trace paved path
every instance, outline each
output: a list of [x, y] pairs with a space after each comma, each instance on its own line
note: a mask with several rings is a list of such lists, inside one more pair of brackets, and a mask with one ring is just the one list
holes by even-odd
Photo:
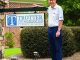
[[[80, 60], [80, 52], [76, 53], [70, 57], [64, 58], [62, 59], [65, 60]], [[18, 58], [18, 60], [32, 60], [34, 59], [30, 59]], [[35, 59], [38, 60], [51, 60], [51, 58], [47, 58], [45, 59]], [[0, 59], [1, 60], [12, 60], [10, 59]]]
[[[74, 60], [76, 59], [70, 58], [66, 58], [68, 59], [63, 58], [63, 60]], [[45, 59], [35, 59], [38, 60], [51, 60], [51, 58], [47, 58]], [[17, 59], [20, 60], [35, 60], [33, 59]], [[12, 60], [10, 59], [0, 59], [3, 60]], [[80, 59], [77, 59], [75, 60], [80, 60]]]

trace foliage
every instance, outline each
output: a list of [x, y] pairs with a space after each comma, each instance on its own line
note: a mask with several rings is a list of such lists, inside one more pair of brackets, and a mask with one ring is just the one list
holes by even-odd
[[0, 25], [0, 37], [2, 34], [2, 27]]
[[[65, 20], [65, 25], [69, 23], [68, 22], [67, 20], [73, 21], [71, 22], [74, 24], [70, 24], [70, 26], [73, 25], [73, 26], [76, 25], [80, 26], [80, 24], [77, 24], [77, 22], [80, 18], [80, 12], [79, 14], [80, 10], [80, 0], [58, 0], [58, 3], [62, 6], [64, 10], [64, 15], [65, 19], [64, 22]], [[79, 21], [79, 23], [80, 23], [80, 22]]]
[[21, 48], [23, 53], [25, 57], [34, 57], [33, 51], [34, 52], [35, 51], [39, 52], [40, 57], [46, 57], [47, 55], [47, 58], [49, 54], [48, 49], [48, 41], [47, 34], [44, 33], [47, 33], [47, 28], [40, 28], [34, 27], [36, 28], [26, 28], [21, 31], [20, 39], [21, 38], [20, 40], [21, 44]]
[[70, 27], [75, 35], [75, 40], [77, 48], [76, 47], [77, 51], [80, 51], [80, 27], [77, 27], [73, 28], [75, 27]]
[[6, 41], [6, 45], [10, 47], [8, 48], [12, 48], [14, 45], [15, 44], [13, 40], [13, 33], [11, 32], [6, 32], [5, 35]]
[[63, 34], [62, 33], [63, 38], [63, 42], [62, 46], [63, 54], [64, 57], [70, 56], [74, 53], [76, 52], [76, 47], [75, 43], [76, 45], [74, 38], [75, 37], [71, 29], [65, 26], [62, 28]]
[[45, 0], [44, 2], [44, 6], [47, 7], [49, 6], [48, 1], [49, 0]]
[[[76, 25], [76, 26], [80, 26], [80, 0], [57, 0], [57, 3], [62, 6], [62, 7], [64, 11], [64, 21], [65, 25], [69, 26], [73, 26]], [[46, 0], [45, 3], [49, 2], [47, 1], [49, 0]], [[46, 5], [44, 6], [48, 5], [47, 3]], [[69, 21], [70, 19], [70, 23]], [[77, 23], [78, 23], [79, 24], [77, 24]]]
[[[34, 57], [33, 54], [34, 50], [35, 51], [39, 52], [41, 58], [42, 57], [50, 57], [48, 45], [48, 40], [47, 31], [47, 27], [41, 27], [43, 28], [40, 27], [36, 28], [38, 27], [31, 28], [33, 27], [29, 28], [25, 28], [21, 31], [20, 38], [21, 48], [24, 56], [27, 57], [31, 58]], [[63, 45], [62, 46], [63, 50], [62, 48], [63, 52], [63, 56], [69, 56], [73, 54], [76, 50], [75, 42], [74, 39], [74, 35], [71, 30], [72, 29], [70, 29], [66, 27], [64, 27], [62, 31], [63, 31], [63, 36], [62, 34], [63, 38]]]

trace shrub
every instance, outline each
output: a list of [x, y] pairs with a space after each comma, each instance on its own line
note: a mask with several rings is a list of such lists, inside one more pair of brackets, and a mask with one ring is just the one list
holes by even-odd
[[21, 39], [20, 38], [21, 44], [22, 51], [24, 55], [24, 56], [29, 57], [34, 57], [33, 54], [34, 50], [35, 51], [39, 52], [40, 57], [46, 57], [47, 55], [47, 58], [49, 54], [48, 47], [48, 43], [47, 32], [47, 28], [40, 28], [34, 27], [36, 28], [26, 28], [21, 31], [21, 33], [20, 37]]
[[75, 37], [74, 34], [73, 34], [71, 29], [65, 26], [62, 28], [63, 34], [62, 33], [63, 39], [63, 46], [62, 44], [63, 55], [64, 57], [71, 56], [74, 52], [75, 54], [76, 48], [74, 37]]
[[0, 27], [0, 36], [2, 36], [2, 27]]
[[76, 48], [77, 46], [76, 50], [77, 52], [80, 51], [80, 27], [69, 27], [71, 28], [73, 33], [74, 33], [75, 36]]
[[[24, 56], [27, 57], [31, 58], [34, 57], [33, 54], [34, 50], [35, 51], [39, 52], [41, 58], [42, 57], [50, 57], [48, 45], [48, 40], [47, 27], [41, 27], [43, 28], [39, 27], [33, 27], [35, 28], [30, 27], [32, 28], [26, 28], [22, 29], [20, 36], [20, 38], [21, 48]], [[72, 55], [75, 51], [75, 43], [73, 39], [74, 39], [74, 35], [71, 30], [72, 29], [66, 28], [68, 27], [63, 27], [62, 32], [63, 30], [63, 36], [62, 34], [63, 38], [63, 47], [62, 45], [63, 51], [63, 56], [68, 56]]]
[[15, 44], [13, 40], [13, 33], [9, 32], [6, 32], [5, 35], [6, 41], [6, 45], [10, 47], [8, 48], [13, 48], [14, 44]]
[[47, 7], [49, 6], [48, 1], [49, 0], [45, 0], [43, 3], [44, 6]]

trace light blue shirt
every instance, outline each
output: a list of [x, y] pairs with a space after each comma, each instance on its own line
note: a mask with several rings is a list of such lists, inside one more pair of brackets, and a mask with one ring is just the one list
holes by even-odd
[[62, 6], [60, 6], [56, 4], [53, 9], [51, 6], [49, 6], [47, 11], [48, 13], [48, 26], [51, 27], [58, 26], [59, 24], [59, 20], [64, 20], [63, 15], [63, 11], [61, 7]]

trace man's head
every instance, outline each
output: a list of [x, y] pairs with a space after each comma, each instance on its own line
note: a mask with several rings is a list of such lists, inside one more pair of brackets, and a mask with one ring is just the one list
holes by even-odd
[[49, 5], [52, 7], [54, 7], [56, 4], [56, 0], [47, 0], [49, 1]]

